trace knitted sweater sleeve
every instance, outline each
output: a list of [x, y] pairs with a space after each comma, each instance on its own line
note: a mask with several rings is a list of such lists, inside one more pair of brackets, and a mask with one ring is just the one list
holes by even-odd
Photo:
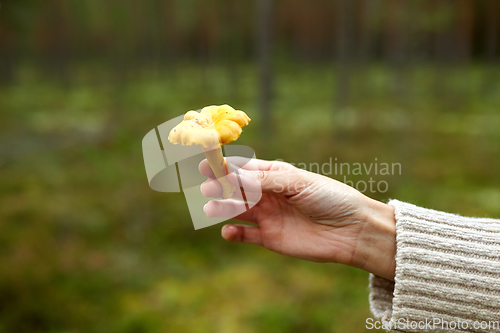
[[423, 208], [395, 200], [388, 202], [395, 208], [396, 228], [396, 269], [395, 282], [370, 274], [370, 308], [375, 318], [385, 324], [385, 328], [392, 332], [456, 331], [461, 332], [500, 332], [500, 220], [481, 218], [470, 218]]

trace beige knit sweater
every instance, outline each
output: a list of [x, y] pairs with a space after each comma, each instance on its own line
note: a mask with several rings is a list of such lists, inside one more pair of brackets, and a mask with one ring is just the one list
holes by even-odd
[[500, 332], [500, 220], [484, 218], [470, 218], [423, 208], [395, 200], [388, 202], [395, 208], [397, 249], [395, 282], [374, 275], [370, 275], [370, 307], [375, 319], [371, 324], [377, 320], [379, 324], [385, 323], [390, 332]]

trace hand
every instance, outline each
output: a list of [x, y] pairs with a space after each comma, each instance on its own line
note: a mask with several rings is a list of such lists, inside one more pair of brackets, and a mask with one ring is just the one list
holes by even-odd
[[[234, 218], [243, 221], [257, 224], [256, 226], [227, 224], [222, 229], [222, 235], [226, 240], [260, 245], [275, 252], [307, 260], [319, 262], [336, 262], [360, 268], [391, 280], [394, 280], [396, 243], [394, 211], [392, 207], [369, 198], [351, 187], [327, 177], [299, 169], [287, 163], [275, 161], [251, 160], [238, 157], [228, 157], [226, 161], [230, 172], [227, 179], [239, 188], [238, 175], [247, 200], [258, 199], [262, 189], [262, 196], [255, 206]], [[220, 201], [212, 200], [203, 208], [208, 217], [232, 217], [245, 202], [228, 199]], [[221, 198], [222, 189], [212, 172], [206, 160], [199, 164], [200, 173], [210, 178], [200, 186], [204, 197]], [[237, 199], [242, 199], [240, 195], [235, 195]]]

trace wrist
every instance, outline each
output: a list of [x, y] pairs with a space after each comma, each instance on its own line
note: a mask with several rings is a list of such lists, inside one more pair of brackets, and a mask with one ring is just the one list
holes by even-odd
[[374, 274], [394, 281], [395, 271], [396, 241], [396, 224], [393, 207], [387, 204], [368, 198], [368, 202], [364, 207], [362, 214], [362, 220], [365, 224], [359, 238], [359, 245], [356, 251], [356, 267], [360, 268]]

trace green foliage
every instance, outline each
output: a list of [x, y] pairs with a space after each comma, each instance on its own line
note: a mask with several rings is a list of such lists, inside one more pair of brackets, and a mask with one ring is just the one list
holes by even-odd
[[[344, 162], [396, 162], [402, 164], [402, 175], [376, 176], [390, 184], [387, 193], [366, 193], [378, 199], [397, 198], [425, 206], [468, 215], [500, 217], [499, 133], [500, 119], [500, 85], [486, 79], [499, 68], [478, 66], [438, 69], [421, 65], [407, 70], [402, 93], [394, 84], [397, 73], [378, 64], [358, 69], [353, 78], [352, 101], [346, 109], [333, 109], [334, 71], [328, 66], [309, 67], [281, 63], [277, 70], [273, 106], [275, 131], [272, 140], [262, 140], [256, 103], [256, 68], [242, 64], [236, 67], [238, 80], [235, 86], [226, 67], [185, 65], [154, 71], [144, 66], [141, 76], [115, 81], [103, 64], [82, 64], [71, 69], [73, 84], [64, 86], [28, 64], [16, 70], [16, 84], [0, 87], [1, 130], [0, 159], [0, 332], [341, 332], [363, 332], [368, 312], [367, 273], [346, 267], [305, 262], [281, 256], [256, 247], [226, 243], [220, 238], [218, 225], [194, 232], [182, 193], [157, 193], [148, 188], [142, 158], [141, 139], [151, 128], [186, 111], [210, 104], [228, 103], [247, 112], [253, 120], [237, 143], [253, 146], [258, 157], [299, 163], [326, 162], [332, 157]], [[348, 176], [348, 180], [366, 180], [367, 176]], [[342, 181], [343, 175], [332, 175]]]

